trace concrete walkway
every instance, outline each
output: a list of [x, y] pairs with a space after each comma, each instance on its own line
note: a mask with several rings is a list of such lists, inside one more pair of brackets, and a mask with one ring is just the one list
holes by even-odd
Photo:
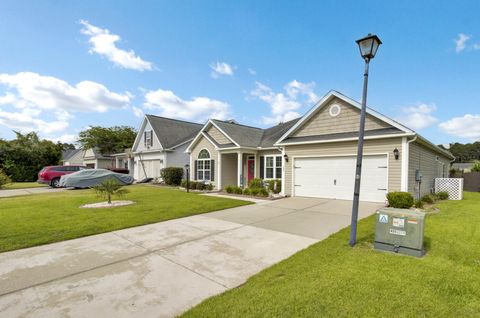
[[[290, 198], [226, 210], [148, 225], [47, 245], [0, 254], [0, 317], [172, 317], [179, 314], [207, 298], [244, 283], [249, 277], [348, 225], [350, 218], [351, 202], [346, 201], [300, 198]], [[373, 213], [381, 205], [370, 203], [361, 203], [360, 217], [364, 217]]]
[[37, 188], [18, 189], [4, 190], [0, 190], [0, 198], [5, 197], [11, 197], [18, 196], [35, 194], [50, 193], [60, 192], [66, 190], [63, 188], [57, 188], [43, 187], [39, 187]]

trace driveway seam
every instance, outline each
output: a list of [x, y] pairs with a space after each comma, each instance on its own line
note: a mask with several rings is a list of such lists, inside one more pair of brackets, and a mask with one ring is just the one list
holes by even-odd
[[192, 269], [188, 268], [188, 267], [169, 258], [164, 255], [160, 254], [161, 250], [157, 250], [159, 251], [155, 251], [155, 253], [164, 259], [170, 262], [187, 270], [210, 281], [228, 289], [230, 289], [231, 288], [219, 282], [215, 281], [215, 280], [204, 275]]

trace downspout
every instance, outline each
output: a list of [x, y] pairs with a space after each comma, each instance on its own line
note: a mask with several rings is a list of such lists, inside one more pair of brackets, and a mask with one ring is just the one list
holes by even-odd
[[[409, 155], [410, 153], [410, 143], [411, 143], [417, 140], [418, 136], [419, 135], [415, 135], [415, 137], [411, 140], [407, 141], [408, 149], [409, 147]], [[420, 193], [421, 181], [419, 181], [415, 180], [416, 183], [418, 183], [418, 199], [420, 199]], [[418, 171], [420, 168], [420, 160], [419, 158], [419, 162]], [[407, 191], [408, 189], [408, 180], [407, 182]], [[409, 160], [409, 158], [406, 159]]]

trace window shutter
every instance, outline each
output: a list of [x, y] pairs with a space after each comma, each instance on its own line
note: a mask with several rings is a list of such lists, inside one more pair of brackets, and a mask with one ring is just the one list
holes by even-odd
[[144, 145], [146, 148], [147, 144], [147, 133], [148, 132], [144, 131]]
[[150, 133], [150, 146], [153, 146], [153, 130], [151, 130]]
[[194, 160], [194, 175], [193, 180], [197, 180], [198, 172], [197, 174], [198, 170], [198, 160]]
[[211, 164], [210, 180], [211, 181], [215, 181], [215, 166], [214, 162], [216, 161], [213, 160], [209, 160], [211, 161], [210, 166]]
[[264, 179], [264, 161], [265, 157], [264, 156], [260, 156], [260, 178], [263, 179]]

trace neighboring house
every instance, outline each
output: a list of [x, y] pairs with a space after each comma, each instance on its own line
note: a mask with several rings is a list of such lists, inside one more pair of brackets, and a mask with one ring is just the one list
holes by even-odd
[[454, 163], [452, 164], [452, 168], [458, 170], [465, 172], [470, 172], [471, 169], [474, 165], [474, 163], [472, 162], [468, 163]]
[[114, 167], [117, 168], [124, 169], [128, 169], [129, 171], [129, 175], [133, 176], [134, 174], [134, 163], [133, 154], [131, 148], [129, 148], [124, 151], [125, 152], [112, 154], [110, 156], [114, 158]]
[[160, 177], [160, 169], [167, 167], [184, 167], [189, 161], [189, 156], [185, 151], [187, 146], [198, 133], [203, 125], [190, 122], [172, 119], [150, 115], [146, 115], [139, 130], [132, 149], [134, 164], [134, 179], [141, 180], [147, 177], [152, 178], [156, 178]]
[[61, 161], [62, 165], [83, 165], [83, 152], [85, 152], [81, 149], [70, 149], [63, 151]]
[[[229, 185], [246, 186], [251, 178], [282, 179], [282, 194], [290, 196], [320, 197], [338, 199], [353, 199], [353, 193], [361, 104], [335, 91], [331, 91], [326, 95], [303, 117], [266, 129], [241, 125], [233, 121], [209, 120], [189, 145], [187, 151], [190, 155], [191, 179], [214, 183], [215, 189], [221, 189]], [[384, 202], [388, 191], [407, 191], [417, 196], [432, 192], [435, 177], [447, 177], [450, 163], [454, 157], [448, 152], [433, 144], [410, 129], [368, 107], [366, 117], [361, 190], [361, 201]]]
[[97, 148], [89, 148], [91, 149], [86, 149], [83, 154], [83, 165], [84, 165], [90, 168], [101, 169], [106, 169], [115, 167], [115, 158], [110, 155], [106, 154], [102, 154]]

